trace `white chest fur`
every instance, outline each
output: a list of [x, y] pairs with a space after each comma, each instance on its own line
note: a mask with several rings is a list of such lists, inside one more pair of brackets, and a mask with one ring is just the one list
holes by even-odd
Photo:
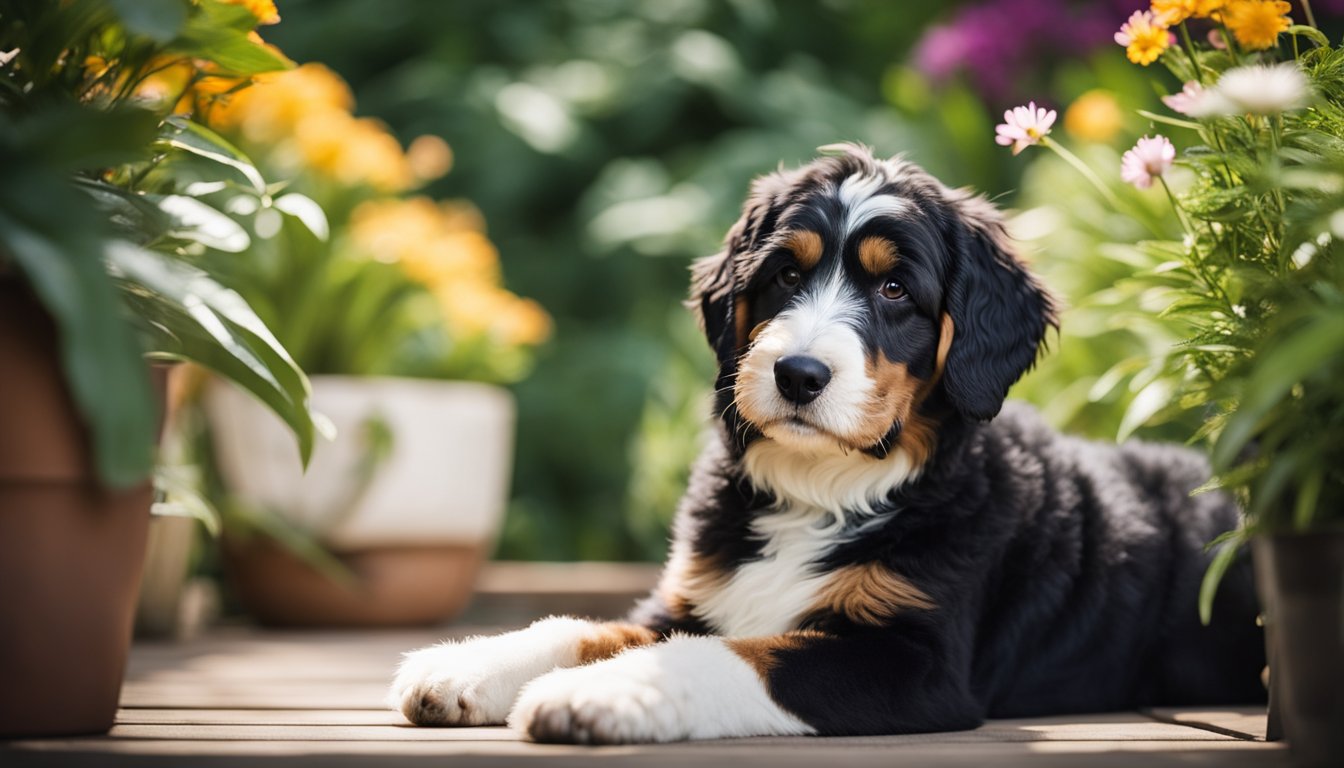
[[818, 509], [802, 507], [782, 509], [759, 517], [752, 524], [754, 534], [762, 540], [761, 557], [737, 568], [728, 580], [700, 596], [692, 612], [716, 631], [730, 637], [770, 635], [794, 629], [815, 605], [827, 575], [816, 566], [817, 562], [839, 543], [836, 535], [839, 527], [832, 516]]

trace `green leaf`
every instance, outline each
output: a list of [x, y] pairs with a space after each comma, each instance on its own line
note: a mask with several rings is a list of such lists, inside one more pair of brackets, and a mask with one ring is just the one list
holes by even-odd
[[236, 170], [244, 176], [258, 195], [266, 194], [266, 181], [249, 158], [220, 135], [201, 125], [180, 116], [171, 116], [165, 120], [156, 145], [185, 151], [227, 166]]
[[163, 496], [163, 500], [155, 503], [151, 509], [151, 514], [194, 518], [201, 522], [212, 537], [218, 537], [221, 529], [220, 514], [199, 491], [199, 469], [191, 466], [161, 466], [154, 470], [154, 487]]
[[1159, 378], [1146, 385], [1134, 398], [1127, 407], [1118, 429], [1116, 438], [1119, 442], [1125, 440], [1171, 402], [1174, 392], [1173, 384], [1165, 379]]
[[250, 39], [248, 34], [257, 24], [256, 18], [243, 6], [220, 3], [216, 0], [200, 0], [198, 12], [191, 17], [167, 49], [213, 62], [222, 70], [221, 74], [244, 77], [267, 72], [284, 70], [293, 66], [293, 62], [269, 48]]
[[146, 37], [160, 44], [167, 43], [177, 36], [187, 17], [187, 4], [182, 0], [107, 0], [120, 19], [127, 32]]
[[114, 249], [109, 256], [128, 299], [146, 320], [154, 342], [153, 353], [168, 358], [193, 360], [237, 382], [273, 410], [295, 433], [302, 462], [306, 465], [311, 455], [315, 429], [309, 406], [310, 386], [307, 378], [242, 297], [218, 283], [198, 269], [161, 254], [127, 245]]
[[1330, 315], [1309, 324], [1280, 343], [1261, 357], [1246, 384], [1245, 394], [1213, 447], [1212, 457], [1215, 468], [1222, 469], [1230, 466], [1240, 451], [1256, 433], [1262, 419], [1289, 393], [1290, 389], [1327, 360], [1344, 350], [1344, 316]]
[[324, 211], [317, 203], [307, 196], [297, 193], [291, 193], [280, 197], [273, 202], [275, 208], [298, 219], [314, 236], [323, 241], [328, 239], [330, 232], [329, 224]]
[[1199, 612], [1201, 623], [1207, 627], [1211, 622], [1213, 605], [1219, 584], [1227, 571], [1235, 560], [1242, 542], [1241, 530], [1230, 532], [1237, 536], [1229, 536], [1220, 543], [1214, 557], [1207, 568], [1201, 583], [1199, 598]]
[[1288, 34], [1299, 35], [1306, 37], [1318, 45], [1325, 48], [1329, 48], [1330, 46], [1328, 39], [1320, 30], [1312, 26], [1295, 24], [1290, 26], [1286, 31]]
[[1191, 130], [1199, 130], [1201, 126], [1196, 122], [1172, 117], [1144, 110], [1137, 110], [1138, 114], [1147, 119], [1160, 123]]
[[181, 195], [148, 195], [172, 221], [164, 234], [176, 238], [200, 243], [207, 247], [228, 253], [241, 253], [250, 246], [251, 240], [247, 233], [235, 220], [194, 198]]

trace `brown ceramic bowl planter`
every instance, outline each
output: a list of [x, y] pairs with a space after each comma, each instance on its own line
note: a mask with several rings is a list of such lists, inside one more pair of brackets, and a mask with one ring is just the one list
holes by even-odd
[[45, 311], [18, 285], [0, 280], [0, 368], [3, 372], [4, 394], [0, 398], [0, 638], [0, 736], [95, 734], [110, 729], [117, 707], [130, 638], [137, 587], [140, 580], [152, 494], [150, 485], [116, 493], [102, 488], [96, 478], [85, 428], [68, 394], [58, 361], [56, 329]]
[[[494, 544], [506, 498], [512, 448], [513, 402], [506, 389], [467, 382], [320, 375], [311, 377], [313, 409], [330, 418], [338, 430], [334, 441], [318, 443], [306, 473], [299, 467], [292, 444], [279, 420], [238, 389], [215, 381], [206, 391], [205, 402], [218, 469], [231, 494], [246, 505], [284, 516], [290, 525], [310, 532], [350, 573], [345, 582], [332, 579], [261, 535], [234, 536], [226, 519], [222, 558], [231, 584], [244, 606], [262, 623], [275, 626], [349, 627], [429, 625], [453, 619], [469, 602], [479, 568]], [[371, 471], [365, 433], [375, 423], [390, 445]]]

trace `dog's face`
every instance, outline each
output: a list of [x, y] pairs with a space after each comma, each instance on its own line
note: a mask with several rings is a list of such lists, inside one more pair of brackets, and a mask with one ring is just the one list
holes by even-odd
[[896, 446], [928, 448], [934, 428], [920, 406], [935, 397], [966, 419], [983, 420], [997, 414], [1008, 389], [1033, 362], [1048, 325], [1054, 324], [1052, 300], [1011, 252], [997, 212], [989, 203], [964, 191], [948, 189], [917, 167], [899, 160], [876, 161], [864, 148], [846, 145], [838, 156], [824, 157], [796, 171], [777, 173], [758, 179], [723, 252], [696, 263], [691, 298], [720, 361], [720, 407], [743, 445], [762, 438], [805, 453], [859, 452], [881, 460]]

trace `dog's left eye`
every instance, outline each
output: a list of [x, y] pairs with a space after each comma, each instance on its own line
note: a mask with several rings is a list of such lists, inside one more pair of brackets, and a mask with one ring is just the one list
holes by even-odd
[[778, 273], [776, 279], [780, 285], [786, 288], [794, 288], [801, 282], [801, 273], [796, 267], [786, 267]]
[[900, 300], [906, 296], [906, 289], [898, 282], [890, 279], [885, 281], [879, 290], [879, 294], [885, 299], [893, 301]]

